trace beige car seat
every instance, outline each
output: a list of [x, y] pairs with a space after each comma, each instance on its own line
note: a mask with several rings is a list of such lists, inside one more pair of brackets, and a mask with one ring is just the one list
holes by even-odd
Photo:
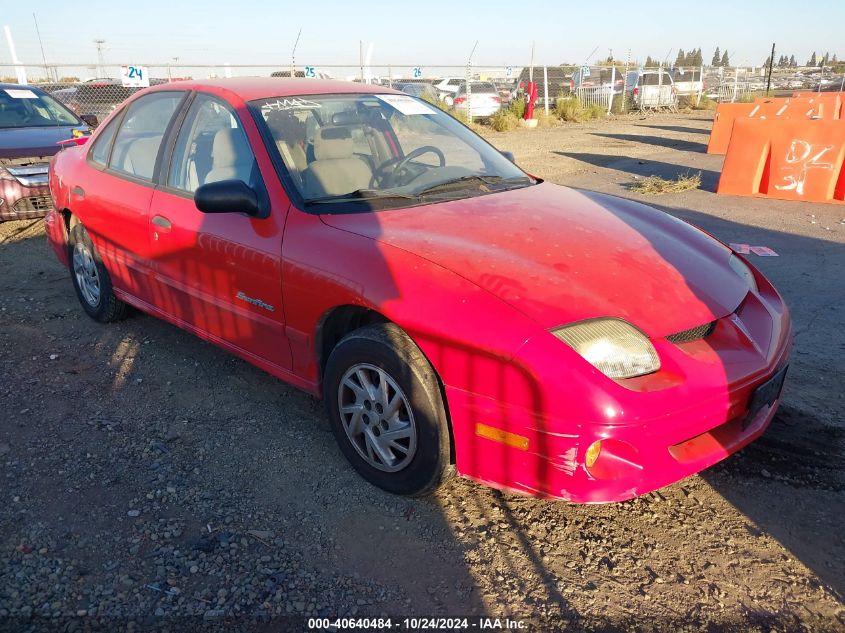
[[304, 173], [303, 177], [307, 198], [341, 195], [369, 187], [373, 176], [372, 170], [365, 160], [355, 155], [353, 140], [349, 129], [342, 127], [324, 127], [315, 135], [314, 144], [315, 159]]
[[226, 180], [240, 180], [249, 184], [254, 162], [254, 157], [243, 132], [238, 129], [221, 129], [215, 135], [212, 148], [212, 166], [204, 180], [204, 184]]
[[271, 130], [278, 149], [289, 169], [301, 173], [307, 168], [308, 164], [306, 154], [303, 148], [305, 140], [305, 125], [289, 112], [276, 110], [270, 112], [267, 118], [267, 123]]
[[131, 142], [125, 152], [121, 165], [121, 169], [126, 172], [144, 178], [151, 178], [155, 167], [155, 163], [163, 135], [155, 135], [148, 137], [140, 138]]

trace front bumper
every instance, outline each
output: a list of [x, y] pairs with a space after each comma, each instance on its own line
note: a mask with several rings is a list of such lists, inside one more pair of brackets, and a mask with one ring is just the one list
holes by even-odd
[[[501, 105], [481, 106], [474, 106], [472, 107], [471, 114], [472, 118], [486, 118], [494, 115], [501, 110]], [[454, 106], [455, 111], [465, 116], [467, 111], [466, 105]]]
[[[753, 391], [787, 365], [792, 342], [790, 315], [774, 288], [760, 276], [760, 294], [749, 293], [735, 313], [718, 320], [715, 329], [707, 338], [677, 345], [664, 339], [654, 342], [664, 367], [657, 373], [617, 383], [592, 370], [565, 367], [570, 358], [554, 358], [557, 347], [537, 338], [530, 340], [500, 374], [493, 394], [445, 387], [455, 437], [456, 467], [460, 474], [491, 486], [542, 497], [559, 498], [580, 503], [624, 501], [670, 484], [705, 469], [752, 442], [767, 429], [780, 403], [780, 396], [751, 416], [748, 410]], [[591, 469], [586, 466], [588, 448], [599, 439], [603, 447]]]
[[52, 201], [48, 185], [26, 186], [13, 179], [0, 179], [0, 221], [19, 220], [44, 217], [52, 206]]

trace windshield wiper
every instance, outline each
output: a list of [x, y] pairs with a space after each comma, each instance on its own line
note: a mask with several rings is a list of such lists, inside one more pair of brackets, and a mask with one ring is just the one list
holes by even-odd
[[461, 189], [460, 185], [480, 183], [481, 185], [494, 186], [497, 190], [501, 190], [509, 185], [526, 185], [531, 183], [532, 179], [527, 176], [520, 176], [508, 178], [495, 175], [466, 175], [435, 184], [424, 188], [415, 192], [417, 196]]
[[328, 196], [317, 198], [307, 199], [305, 204], [326, 204], [342, 202], [354, 202], [376, 200], [404, 199], [417, 201], [419, 197], [405, 194], [387, 191], [382, 191], [371, 189], [359, 189], [348, 193], [334, 196]]

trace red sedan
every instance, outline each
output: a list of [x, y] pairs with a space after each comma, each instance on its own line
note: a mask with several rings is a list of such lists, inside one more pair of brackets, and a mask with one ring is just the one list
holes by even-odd
[[63, 150], [52, 163], [49, 179], [55, 206], [46, 219], [50, 244], [68, 267], [82, 307], [92, 318], [106, 323], [124, 317], [129, 305], [169, 321], [324, 399], [339, 447], [358, 472], [375, 485], [399, 494], [425, 494], [454, 472], [497, 487], [580, 502], [622, 501], [674, 482], [725, 458], [763, 433], [778, 406], [791, 343], [790, 317], [773, 285], [738, 254], [697, 229], [639, 203], [550, 184], [529, 175], [452, 117], [413, 97], [384, 88], [323, 80], [234, 79], [175, 83], [139, 92], [109, 117], [86, 145]]

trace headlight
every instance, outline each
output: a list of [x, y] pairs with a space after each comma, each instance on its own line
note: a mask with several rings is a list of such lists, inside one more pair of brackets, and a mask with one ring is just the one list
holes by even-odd
[[758, 288], [755, 277], [750, 269], [740, 258], [733, 254], [732, 253], [729, 262], [731, 267], [739, 276], [745, 280], [747, 284], [754, 292], [758, 292]]
[[660, 362], [654, 347], [645, 334], [627, 322], [613, 318], [605, 318], [586, 321], [558, 328], [552, 331], [555, 336], [569, 346], [591, 364], [607, 376], [614, 379], [630, 378], [651, 373], [660, 369]]

